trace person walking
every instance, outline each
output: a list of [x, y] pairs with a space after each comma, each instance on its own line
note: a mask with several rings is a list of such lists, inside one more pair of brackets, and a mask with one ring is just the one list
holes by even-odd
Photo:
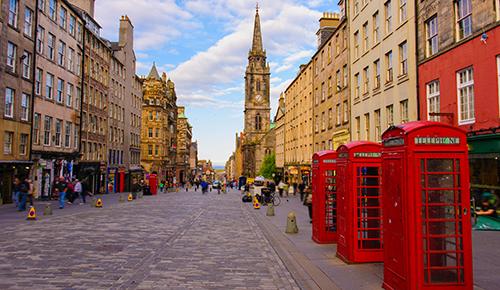
[[17, 177], [14, 177], [13, 185], [12, 198], [14, 204], [15, 202], [15, 207], [17, 208], [19, 207], [20, 189], [21, 183], [20, 179], [16, 176]]
[[60, 177], [59, 182], [57, 186], [58, 191], [59, 195], [59, 208], [62, 209], [64, 208], [64, 204], [68, 188], [65, 180], [64, 177]]
[[66, 181], [67, 187], [66, 197], [68, 201], [68, 204], [73, 204], [74, 201], [77, 197], [74, 191], [74, 188], [75, 180], [72, 181], [68, 179], [67, 183]]
[[16, 177], [16, 183], [18, 184], [17, 188], [18, 196], [18, 211], [25, 211], [26, 209], [26, 204], [29, 192], [29, 184], [25, 181], [27, 180]]
[[298, 186], [298, 188], [300, 196], [300, 200], [303, 201], [304, 199], [305, 191], [304, 193], [305, 187], [305, 186], [304, 182], [301, 182]]
[[25, 180], [29, 187], [28, 197], [27, 197], [30, 204], [30, 206], [34, 206], [34, 201], [36, 196], [35, 195], [35, 188], [32, 181], [28, 178], [25, 179], [27, 180]]
[[312, 223], [312, 204], [313, 200], [312, 191], [309, 189], [311, 188], [306, 188], [305, 193], [306, 191], [306, 196], [303, 204], [308, 207], [308, 212], [310, 220], [310, 223]]
[[75, 197], [77, 197], [81, 199], [80, 205], [84, 203], [85, 203], [85, 198], [84, 196], [82, 183], [77, 179], [75, 179], [74, 187], [74, 191]]

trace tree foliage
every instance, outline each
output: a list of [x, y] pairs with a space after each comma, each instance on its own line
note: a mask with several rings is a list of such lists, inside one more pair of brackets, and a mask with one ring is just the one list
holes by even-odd
[[275, 158], [275, 154], [273, 153], [265, 156], [260, 169], [259, 174], [268, 179], [272, 179], [273, 178], [273, 174], [275, 174], [276, 170]]

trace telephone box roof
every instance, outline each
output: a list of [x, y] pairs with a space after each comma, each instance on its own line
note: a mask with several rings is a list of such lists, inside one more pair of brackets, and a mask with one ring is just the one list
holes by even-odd
[[428, 121], [414, 121], [390, 127], [382, 134], [382, 139], [385, 139], [384, 138], [388, 132], [390, 132], [394, 130], [398, 130], [404, 133], [404, 134], [408, 134], [412, 132], [420, 130], [424, 128], [433, 127], [439, 127], [443, 128], [444, 127], [450, 129], [459, 131], [463, 133], [464, 132], [466, 132], [461, 128], [442, 123], [438, 122]]
[[355, 141], [342, 145], [341, 145], [337, 148], [337, 152], [343, 147], [344, 147], [348, 150], [350, 150], [357, 147], [366, 145], [370, 145], [381, 146], [381, 145], [382, 144], [369, 141]]
[[336, 154], [336, 151], [334, 150], [324, 150], [322, 151], [316, 152], [313, 154], [313, 158], [318, 157], [318, 158], [321, 157], [332, 154]]

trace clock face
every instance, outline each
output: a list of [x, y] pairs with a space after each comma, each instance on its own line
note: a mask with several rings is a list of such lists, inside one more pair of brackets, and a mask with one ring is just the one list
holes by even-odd
[[259, 94], [255, 96], [255, 100], [259, 103], [261, 103], [263, 101], [263, 97]]

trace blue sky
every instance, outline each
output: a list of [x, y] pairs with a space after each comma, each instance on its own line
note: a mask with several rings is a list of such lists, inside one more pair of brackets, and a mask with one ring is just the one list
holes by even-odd
[[[199, 159], [210, 159], [216, 164], [223, 164], [234, 150], [235, 134], [243, 129], [244, 75], [247, 62], [248, 51], [251, 45], [256, 2], [241, 0], [96, 0], [96, 18], [103, 28], [102, 35], [111, 40], [117, 40], [120, 15], [128, 15], [135, 27], [135, 38], [134, 43], [137, 59], [137, 74], [146, 75], [155, 61], [160, 73], [164, 71], [175, 82], [179, 105], [186, 106], [187, 115], [193, 127], [193, 139], [198, 141]], [[272, 105], [271, 118], [274, 117], [279, 93], [284, 90], [296, 74], [300, 63], [306, 63], [315, 52], [318, 21], [324, 11], [337, 11], [336, 0], [261, 0], [259, 3], [264, 46], [271, 66], [271, 99]]]

